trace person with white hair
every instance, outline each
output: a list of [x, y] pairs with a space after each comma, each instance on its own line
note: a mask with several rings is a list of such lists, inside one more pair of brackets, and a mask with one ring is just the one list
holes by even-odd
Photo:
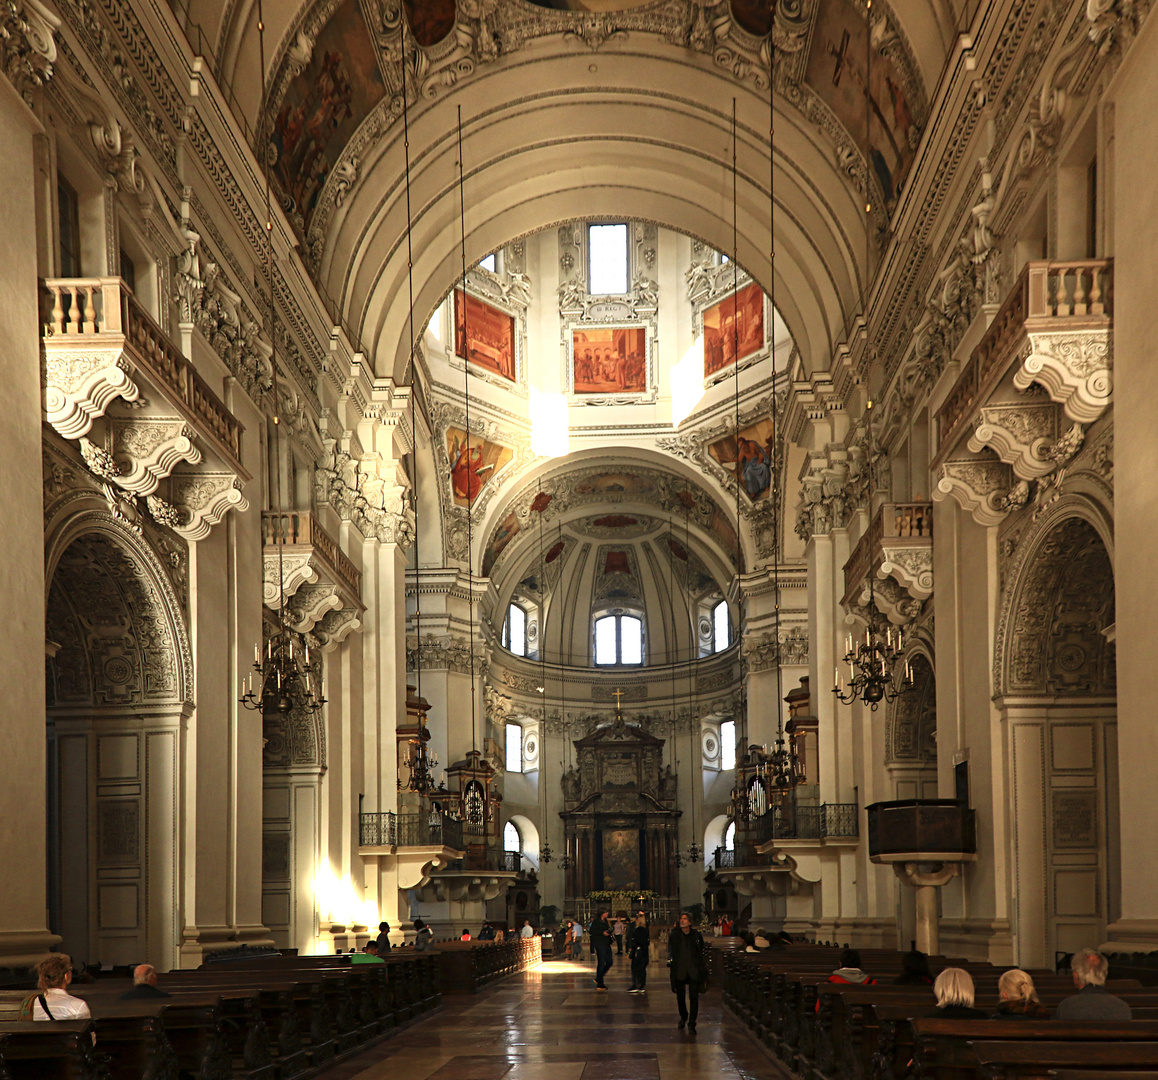
[[1132, 1010], [1128, 1003], [1106, 991], [1105, 984], [1109, 971], [1108, 960], [1104, 955], [1094, 949], [1083, 949], [1071, 959], [1071, 970], [1074, 983], [1080, 992], [1060, 1002], [1055, 1012], [1055, 1020], [1106, 1021], [1132, 1020]]
[[937, 1000], [938, 1018], [963, 1019], [985, 1019], [989, 1016], [986, 1011], [974, 1007], [975, 989], [971, 975], [965, 969], [954, 967], [946, 967], [937, 977], [933, 985], [934, 994]]
[[157, 987], [158, 976], [155, 967], [149, 964], [140, 964], [135, 967], [133, 973], [133, 988], [121, 994], [121, 998], [128, 1000], [171, 997], [171, 995]]

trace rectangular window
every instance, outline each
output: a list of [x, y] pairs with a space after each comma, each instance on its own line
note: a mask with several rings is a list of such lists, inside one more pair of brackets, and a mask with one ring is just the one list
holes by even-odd
[[720, 724], [721, 766], [722, 770], [734, 770], [736, 766], [736, 726], [735, 721], [725, 721]]
[[522, 737], [523, 731], [520, 725], [508, 722], [505, 726], [505, 749], [506, 771], [518, 773], [523, 772], [522, 743]]
[[727, 602], [722, 600], [714, 609], [713, 613], [714, 633], [714, 652], [724, 651], [729, 645], [729, 612]]
[[526, 626], [527, 618], [526, 613], [518, 604], [511, 604], [508, 609], [507, 632], [507, 638], [506, 645], [510, 652], [520, 656], [526, 656]]
[[616, 637], [616, 619], [612, 617], [606, 617], [595, 621], [595, 664], [600, 665], [613, 665], [617, 663]]
[[79, 199], [75, 191], [63, 176], [58, 174], [58, 205], [60, 276], [66, 278], [78, 278], [81, 273], [80, 234], [79, 215]]
[[631, 616], [622, 616], [621, 621], [621, 664], [642, 664], [642, 639], [643, 627], [642, 620]]
[[610, 224], [606, 225], [590, 225], [588, 231], [589, 253], [589, 293], [593, 295], [620, 295], [628, 293], [628, 229], [626, 224]]
[[136, 283], [135, 264], [129, 255], [122, 248], [119, 252], [119, 275], [124, 281], [130, 291], [136, 292]]

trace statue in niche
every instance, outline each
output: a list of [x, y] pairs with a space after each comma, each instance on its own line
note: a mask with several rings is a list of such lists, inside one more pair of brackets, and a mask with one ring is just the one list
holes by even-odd
[[581, 796], [581, 779], [576, 767], [571, 767], [563, 774], [562, 783], [565, 801], [568, 803], [578, 802]]
[[677, 793], [677, 778], [673, 771], [672, 767], [669, 763], [666, 768], [660, 779], [660, 789], [659, 798], [661, 802], [670, 803], [675, 801]]

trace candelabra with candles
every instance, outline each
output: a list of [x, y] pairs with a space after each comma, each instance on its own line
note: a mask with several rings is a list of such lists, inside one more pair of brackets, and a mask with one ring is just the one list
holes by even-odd
[[419, 736], [411, 738], [405, 755], [402, 761], [408, 772], [407, 790], [423, 794], [429, 794], [435, 791], [434, 771], [438, 765], [437, 755], [426, 745], [430, 734], [423, 728]]
[[894, 630], [890, 625], [884, 634], [867, 627], [863, 640], [854, 642], [852, 634], [847, 635], [844, 661], [849, 667], [849, 683], [846, 687], [839, 670], [835, 669], [833, 692], [844, 704], [861, 699], [875, 711], [882, 700], [890, 703], [912, 688], [913, 682], [910, 663], [906, 660], [898, 677], [897, 671], [903, 655], [903, 637], [900, 630]]
[[242, 680], [240, 703], [248, 710], [282, 715], [301, 710], [313, 712], [325, 705], [324, 681], [319, 672], [320, 664], [311, 658], [309, 645], [304, 636], [291, 630], [284, 624], [267, 640], [264, 657], [259, 646], [255, 644], [254, 672]]

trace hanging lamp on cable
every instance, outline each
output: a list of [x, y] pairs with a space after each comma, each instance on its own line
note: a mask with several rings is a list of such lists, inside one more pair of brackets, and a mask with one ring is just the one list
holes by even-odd
[[[539, 560], [540, 564], [539, 583], [540, 600], [538, 641], [540, 664], [540, 679], [536, 689], [542, 696], [542, 734], [545, 739], [547, 727], [545, 631], [546, 586], [543, 535], [543, 516], [539, 513]], [[553, 855], [549, 842], [549, 821], [545, 812], [543, 817], [544, 839], [539, 852], [541, 862], [545, 865], [552, 861]], [[547, 779], [546, 775], [547, 755], [544, 749], [542, 772], [540, 779], [541, 788], [544, 793], [544, 808], [546, 803]], [[543, 494], [541, 478], [538, 485], [539, 495]]]
[[[889, 626], [883, 632], [876, 623], [874, 569], [871, 558], [868, 573], [869, 595], [865, 613], [867, 623], [863, 640], [855, 640], [850, 633], [846, 639], [846, 651], [842, 661], [850, 668], [847, 687], [838, 667], [834, 672], [833, 694], [843, 703], [850, 704], [859, 700], [876, 712], [881, 700], [890, 703], [914, 687], [910, 665], [904, 661], [904, 640], [902, 631]], [[862, 308], [866, 340], [866, 383], [871, 394], [875, 357], [871, 336], [868, 306], [870, 273], [872, 217], [871, 170], [865, 169], [865, 258]], [[869, 396], [865, 412], [867, 473], [866, 509], [871, 522], [873, 510], [874, 476], [873, 400]], [[867, 0], [865, 105], [866, 133], [870, 132], [872, 51], [871, 0]]]
[[[563, 741], [563, 758], [561, 764], [563, 776], [569, 773], [568, 757], [569, 738], [566, 713], [566, 683], [565, 660], [562, 646], [563, 642], [561, 630], [560, 635], [559, 666], [559, 678], [561, 703], [560, 716], [560, 724]], [[563, 855], [559, 859], [560, 868], [566, 873], [574, 864], [570, 851], [570, 844], [565, 831]], [[562, 523], [560, 520], [558, 545], [561, 552], [563, 543]], [[540, 647], [545, 648], [545, 631], [540, 630]]]
[[[260, 644], [254, 644], [254, 673], [242, 679], [240, 703], [245, 709], [268, 715], [287, 715], [293, 712], [318, 712], [326, 703], [320, 656], [316, 650], [313, 659], [305, 636], [291, 628], [286, 611], [284, 545], [292, 540], [289, 521], [283, 502], [282, 468], [280, 438], [280, 394], [278, 372], [271, 185], [268, 161], [265, 165], [265, 258], [266, 282], [269, 292], [269, 333], [271, 349], [273, 423], [270, 430], [270, 456], [273, 462], [274, 484], [273, 500], [275, 513], [272, 537], [277, 547], [278, 565], [278, 607], [275, 627], [266, 639], [264, 652]], [[263, 7], [258, 0], [258, 22], [262, 101], [266, 101], [266, 79]]]

